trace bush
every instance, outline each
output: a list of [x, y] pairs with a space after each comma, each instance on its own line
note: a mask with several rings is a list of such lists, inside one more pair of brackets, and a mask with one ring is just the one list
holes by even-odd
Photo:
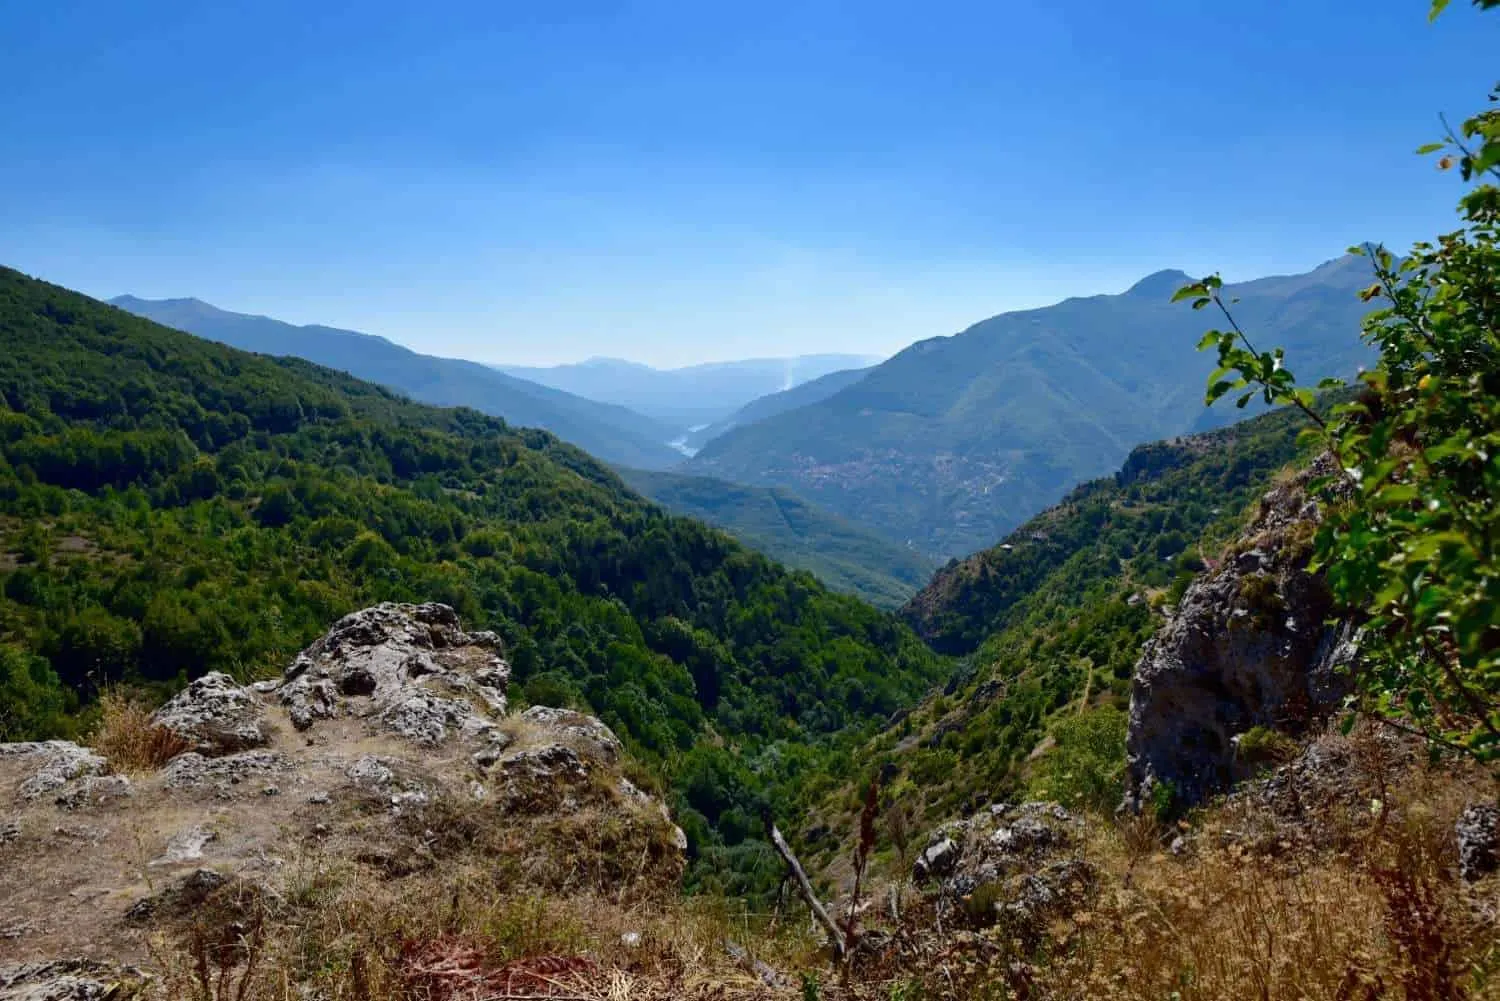
[[1064, 717], [1053, 725], [1051, 735], [1057, 743], [1041, 760], [1030, 784], [1030, 795], [1107, 815], [1117, 807], [1123, 795], [1127, 714], [1116, 707], [1107, 706]]
[[175, 732], [153, 724], [150, 711], [138, 700], [117, 689], [108, 689], [101, 696], [99, 703], [99, 722], [89, 741], [93, 748], [108, 759], [115, 770], [133, 773], [154, 771], [178, 755], [190, 749], [189, 742]]

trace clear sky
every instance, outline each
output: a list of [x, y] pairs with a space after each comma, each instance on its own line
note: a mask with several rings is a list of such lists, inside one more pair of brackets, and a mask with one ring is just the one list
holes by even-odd
[[587, 0], [262, 0], [246, 3], [0, 1], [0, 262], [95, 295], [196, 296], [225, 308], [366, 330], [436, 354], [543, 364], [605, 353], [660, 364], [823, 351], [885, 353], [1005, 310], [1122, 288], [1165, 266], [1243, 277], [1308, 269], [1366, 237], [1404, 243], [1449, 225], [1458, 188], [1410, 150], [1435, 136], [1439, 110], [1459, 117], [1477, 107], [1500, 69], [1500, 20], [1457, 3], [1432, 27], [1423, 0], [977, 0], [973, 2], [591, 2]]

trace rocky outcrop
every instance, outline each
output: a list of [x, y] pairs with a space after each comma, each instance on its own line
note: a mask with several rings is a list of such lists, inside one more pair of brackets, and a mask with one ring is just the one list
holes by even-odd
[[540, 706], [533, 706], [521, 714], [521, 719], [560, 734], [585, 752], [600, 760], [612, 763], [618, 760], [623, 752], [623, 747], [614, 733], [598, 719], [572, 710]]
[[324, 636], [295, 659], [277, 693], [295, 728], [306, 731], [318, 720], [348, 715], [366, 718], [415, 743], [434, 746], [456, 734], [484, 738], [494, 733], [493, 721], [504, 714], [510, 669], [500, 654], [500, 639], [491, 632], [464, 633], [452, 607], [436, 604], [408, 605], [385, 603], [345, 616]]
[[1327, 458], [1263, 496], [1255, 521], [1222, 562], [1190, 584], [1174, 614], [1144, 648], [1132, 684], [1127, 745], [1128, 773], [1125, 808], [1139, 811], [1164, 798], [1176, 805], [1192, 805], [1247, 774], [1236, 756], [1236, 739], [1256, 727], [1297, 734], [1338, 707], [1351, 686], [1347, 670], [1355, 659], [1352, 627], [1327, 625], [1332, 603], [1322, 579], [1307, 570], [1311, 539], [1319, 519], [1318, 503], [1309, 494], [1310, 479], [1335, 472]]
[[[252, 899], [283, 900], [300, 867], [336, 869], [355, 882], [419, 877], [440, 882], [446, 869], [499, 868], [539, 892], [573, 886], [584, 850], [590, 884], [622, 897], [661, 891], [682, 874], [686, 843], [661, 800], [632, 785], [622, 773], [623, 746], [606, 724], [581, 712], [539, 706], [507, 716], [504, 693], [509, 673], [493, 634], [465, 632], [448, 606], [386, 604], [347, 616], [297, 658], [279, 682], [240, 686], [225, 674], [200, 678], [154, 714], [151, 724], [180, 736], [183, 750], [158, 770], [121, 776], [101, 754], [67, 741], [0, 745], [0, 919], [0, 963], [79, 953], [147, 963], [153, 938], [178, 934], [213, 908]], [[22, 993], [0, 997], [46, 998], [33, 971]]]
[[153, 714], [151, 723], [180, 736], [193, 751], [209, 757], [240, 752], [263, 746], [268, 740], [264, 727], [264, 708], [256, 693], [239, 685], [227, 674], [213, 672], [194, 681], [184, 690]]
[[20, 800], [33, 800], [62, 789], [79, 780], [102, 775], [107, 771], [107, 761], [95, 753], [72, 742], [56, 740], [50, 741], [0, 745], [0, 758], [13, 758], [22, 763], [27, 773], [15, 790]]
[[1055, 803], [1029, 802], [1017, 806], [998, 804], [935, 830], [915, 863], [913, 875], [918, 884], [936, 884], [941, 901], [954, 912], [979, 925], [1001, 923], [1022, 939], [1036, 937], [1051, 918], [1071, 912], [1087, 899], [1095, 884], [1095, 869], [1082, 857], [1082, 821]]

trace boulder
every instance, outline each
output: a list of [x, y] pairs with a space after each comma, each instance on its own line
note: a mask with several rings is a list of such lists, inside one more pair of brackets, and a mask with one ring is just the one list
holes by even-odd
[[104, 775], [109, 767], [106, 759], [90, 750], [68, 741], [48, 741], [0, 745], [0, 755], [34, 759], [32, 774], [21, 782], [17, 790], [19, 797], [26, 801], [34, 800], [60, 789], [81, 778]]
[[1469, 804], [1458, 818], [1455, 831], [1460, 855], [1460, 872], [1463, 879], [1470, 882], [1476, 881], [1500, 868], [1500, 806], [1492, 802]]
[[237, 753], [263, 746], [268, 742], [262, 703], [255, 692], [238, 684], [227, 674], [213, 672], [196, 680], [153, 714], [152, 723], [181, 736], [193, 751], [208, 757]]
[[499, 792], [499, 801], [509, 809], [525, 812], [559, 811], [566, 812], [575, 808], [579, 800], [578, 794], [589, 784], [590, 772], [588, 765], [574, 749], [560, 744], [550, 744], [538, 748], [516, 752], [500, 759], [491, 774]]
[[279, 686], [279, 697], [296, 729], [307, 730], [319, 720], [342, 715], [360, 716], [419, 745], [435, 746], [454, 736], [487, 740], [506, 708], [505, 690], [511, 670], [500, 654], [500, 640], [491, 632], [463, 632], [456, 612], [449, 605], [385, 603], [344, 616], [331, 630], [296, 658]]
[[133, 785], [125, 775], [88, 775], [79, 780], [65, 785], [54, 798], [55, 804], [63, 809], [74, 810], [103, 805], [112, 801], [128, 797], [133, 794]]
[[1127, 787], [1124, 808], [1137, 811], [1150, 806], [1164, 786], [1175, 806], [1194, 805], [1247, 775], [1236, 759], [1236, 738], [1257, 726], [1300, 734], [1338, 708], [1352, 687], [1348, 671], [1355, 659], [1354, 630], [1349, 625], [1329, 626], [1332, 602], [1323, 580], [1307, 570], [1311, 538], [1319, 517], [1317, 502], [1310, 497], [1309, 480], [1335, 472], [1326, 456], [1296, 478], [1268, 492], [1261, 500], [1259, 513], [1231, 556], [1190, 584], [1176, 612], [1144, 648], [1132, 681], [1127, 742]]

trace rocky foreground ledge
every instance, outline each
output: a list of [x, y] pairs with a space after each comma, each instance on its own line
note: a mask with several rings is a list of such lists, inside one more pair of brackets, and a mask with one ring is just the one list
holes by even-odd
[[[511, 673], [496, 635], [464, 632], [453, 608], [438, 604], [404, 605], [386, 603], [348, 615], [298, 657], [279, 680], [242, 686], [220, 673], [200, 678], [152, 716], [152, 737], [167, 758], [159, 768], [134, 772], [90, 749], [64, 741], [0, 744], [0, 1001], [123, 997], [151, 963], [153, 939], [225, 897], [281, 896], [325, 865], [355, 866], [369, 879], [393, 879], [501, 851], [507, 872], [540, 890], [565, 891], [578, 880], [618, 879], [621, 887], [671, 885], [681, 872], [686, 841], [661, 801], [641, 791], [621, 774], [621, 743], [602, 721], [570, 710], [542, 707], [509, 714], [504, 692]], [[580, 867], [589, 832], [607, 828], [612, 841], [633, 844], [631, 871], [614, 873]]]

